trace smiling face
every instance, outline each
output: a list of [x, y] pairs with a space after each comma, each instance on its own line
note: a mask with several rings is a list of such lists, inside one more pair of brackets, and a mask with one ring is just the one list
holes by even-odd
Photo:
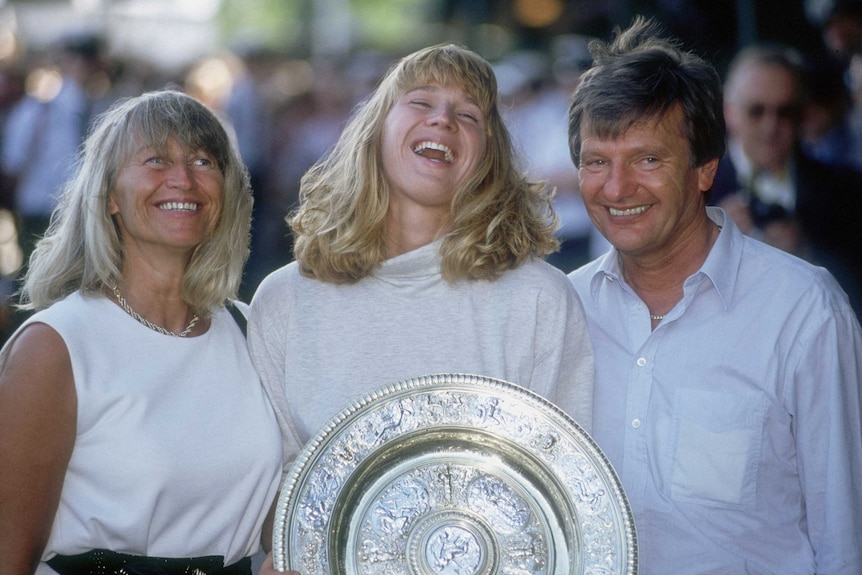
[[443, 85], [432, 83], [411, 89], [397, 100], [386, 116], [382, 133], [382, 161], [383, 171], [390, 188], [390, 215], [396, 215], [396, 223], [403, 220], [435, 222], [442, 228], [450, 220], [452, 197], [475, 172], [485, 154], [487, 139], [484, 114], [478, 104], [460, 87], [450, 84]]
[[196, 246], [213, 232], [221, 212], [224, 178], [216, 160], [206, 152], [186, 150], [173, 137], [168, 139], [162, 151], [145, 145], [136, 150], [119, 171], [108, 201], [108, 210], [118, 224], [127, 257], [159, 249], [189, 258]]
[[693, 167], [689, 143], [684, 134], [682, 111], [678, 106], [659, 118], [636, 123], [618, 137], [602, 139], [591, 132], [588, 120], [581, 124], [580, 188], [584, 203], [593, 222], [610, 243], [625, 255], [637, 257], [656, 257], [664, 259], [677, 252], [685, 250], [688, 239], [702, 226], [709, 225], [705, 213], [705, 192], [711, 188], [718, 160], [713, 160], [699, 167]]

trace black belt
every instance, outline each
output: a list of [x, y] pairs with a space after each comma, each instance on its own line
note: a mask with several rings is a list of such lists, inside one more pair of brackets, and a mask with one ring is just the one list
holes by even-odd
[[74, 556], [65, 556], [57, 555], [46, 563], [61, 575], [251, 575], [251, 561], [248, 557], [229, 566], [225, 566], [223, 556], [211, 556], [191, 558], [162, 558], [141, 556], [119, 553], [107, 550], [98, 549]]

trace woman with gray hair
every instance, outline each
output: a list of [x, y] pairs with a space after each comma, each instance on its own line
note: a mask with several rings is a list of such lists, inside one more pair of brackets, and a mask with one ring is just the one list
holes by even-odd
[[245, 168], [217, 117], [196, 99], [176, 91], [158, 91], [118, 102], [100, 118], [86, 141], [75, 175], [67, 184], [49, 228], [32, 255], [22, 289], [22, 307], [36, 312], [13, 334], [0, 356], [0, 573], [133, 573], [157, 567], [160, 573], [249, 573], [251, 555], [259, 551], [264, 519], [275, 495], [281, 465], [278, 427], [247, 352], [242, 331], [226, 306], [237, 291], [247, 253], [252, 200]]

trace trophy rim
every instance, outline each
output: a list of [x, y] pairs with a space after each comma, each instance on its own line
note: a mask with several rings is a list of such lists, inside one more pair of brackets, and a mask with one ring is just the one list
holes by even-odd
[[[537, 517], [539, 538], [548, 540], [549, 559], [560, 567], [541, 573], [587, 573], [592, 571], [616, 575], [637, 574], [637, 537], [631, 509], [619, 477], [598, 444], [573, 418], [543, 397], [516, 384], [492, 377], [460, 373], [440, 373], [405, 379], [381, 387], [366, 394], [334, 416], [303, 448], [285, 477], [277, 500], [273, 536], [273, 560], [276, 570], [298, 570], [305, 575], [340, 575], [357, 572], [353, 550], [361, 525], [378, 495], [409, 473], [429, 473], [436, 464], [460, 469], [500, 482]], [[458, 415], [433, 413], [424, 400], [456, 396], [480, 403], [501, 403], [507, 413], [519, 416], [488, 426]], [[354, 446], [359, 427], [380, 426], [380, 413], [407, 401], [411, 406], [410, 423], [390, 426], [389, 435], [377, 437], [374, 444]], [[572, 478], [571, 467], [555, 460], [576, 457], [599, 496], [599, 518], [579, 500], [582, 487]], [[493, 535], [484, 536], [486, 521], [457, 506], [452, 524], [484, 542], [497, 541]], [[542, 425], [543, 433], [561, 443], [550, 447], [534, 441], [521, 441], [523, 423]], [[505, 542], [488, 550], [485, 566], [474, 573], [492, 575], [506, 552]], [[312, 504], [319, 506], [321, 497], [327, 501], [319, 522], [303, 521], [303, 509]], [[405, 558], [414, 573], [424, 573], [430, 570], [412, 566], [418, 559], [414, 556]], [[323, 473], [329, 480], [324, 488], [317, 486]], [[406, 457], [392, 453], [410, 452]], [[422, 525], [434, 522], [425, 518]]]

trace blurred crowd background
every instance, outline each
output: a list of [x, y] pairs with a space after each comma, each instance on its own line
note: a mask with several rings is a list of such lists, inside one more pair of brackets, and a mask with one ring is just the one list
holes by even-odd
[[89, 120], [115, 99], [173, 85], [202, 99], [230, 124], [252, 176], [256, 203], [252, 251], [242, 295], [247, 301], [264, 275], [291, 260], [291, 241], [283, 218], [296, 202], [299, 178], [333, 144], [352, 108], [366, 96], [393, 59], [423, 46], [449, 40], [472, 48], [494, 64], [510, 125], [531, 175], [556, 185], [563, 249], [550, 260], [567, 272], [592, 258], [600, 248], [578, 197], [577, 175], [569, 157], [566, 134], [567, 99], [590, 60], [586, 45], [591, 37], [609, 38], [615, 26], [626, 26], [637, 13], [656, 17], [689, 48], [713, 61], [722, 73], [736, 51], [758, 39], [786, 43], [806, 55], [814, 81], [802, 133], [812, 153], [862, 167], [862, 156], [851, 143], [862, 122], [862, 58], [862, 2], [837, 0], [121, 0], [0, 0], [0, 285], [7, 304], [0, 309], [0, 341], [18, 322], [10, 304], [33, 240], [47, 222], [56, 195]]

